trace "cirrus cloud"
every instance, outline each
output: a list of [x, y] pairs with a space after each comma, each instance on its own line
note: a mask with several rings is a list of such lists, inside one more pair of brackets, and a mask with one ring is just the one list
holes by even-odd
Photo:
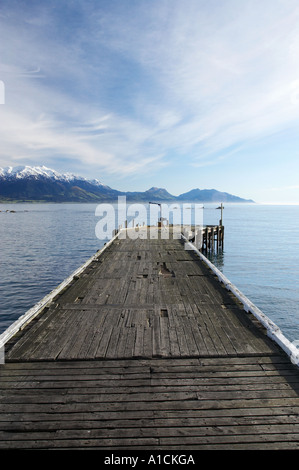
[[56, 167], [74, 165], [83, 173], [122, 176], [153, 174], [176, 163], [179, 172], [180, 162], [193, 168], [213, 165], [238, 151], [242, 161], [242, 146], [297, 125], [299, 117], [299, 62], [298, 2], [294, 0], [271, 0], [240, 2], [235, 0], [211, 1], [189, 0], [187, 4], [179, 1], [159, 0], [124, 3], [118, 0], [107, 2], [87, 1], [67, 2], [27, 2], [21, 10], [19, 2], [4, 0], [1, 6], [0, 54], [1, 60], [0, 77], [6, 86], [6, 105], [0, 109], [1, 166], [20, 162], [52, 165]]

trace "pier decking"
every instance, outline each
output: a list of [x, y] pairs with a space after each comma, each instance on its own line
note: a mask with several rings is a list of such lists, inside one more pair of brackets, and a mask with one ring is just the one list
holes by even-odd
[[5, 364], [0, 366], [0, 448], [59, 449], [151, 450], [258, 449], [299, 449], [299, 370], [281, 348], [268, 336], [264, 327], [218, 279], [196, 252], [184, 249], [184, 240], [139, 238], [133, 240], [127, 236], [124, 240], [116, 238], [46, 303], [28, 323], [5, 341]]

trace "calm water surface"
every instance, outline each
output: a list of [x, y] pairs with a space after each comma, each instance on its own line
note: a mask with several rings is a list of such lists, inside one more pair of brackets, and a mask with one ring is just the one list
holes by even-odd
[[[1, 249], [0, 262], [0, 334], [21, 315], [52, 290], [99, 249], [103, 246], [104, 242], [95, 236], [95, 227], [100, 218], [95, 216], [96, 204], [0, 204], [0, 245]], [[284, 334], [292, 341], [299, 339], [299, 206], [279, 206], [226, 204], [223, 213], [223, 220], [225, 228], [225, 239], [223, 252], [209, 256], [211, 260], [241, 291], [281, 328]], [[220, 211], [216, 209], [216, 205], [209, 204], [204, 207], [204, 224], [217, 224], [220, 217]], [[5, 212], [13, 210], [17, 212]]]

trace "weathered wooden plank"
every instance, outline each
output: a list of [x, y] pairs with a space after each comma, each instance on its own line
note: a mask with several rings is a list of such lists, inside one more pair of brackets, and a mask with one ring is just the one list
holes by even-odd
[[107, 325], [103, 326], [103, 333], [101, 337], [101, 341], [99, 343], [94, 355], [95, 358], [102, 358], [106, 356], [107, 349], [109, 344], [110, 338], [111, 335], [113, 330], [113, 326], [109, 325], [110, 326]]
[[[196, 321], [195, 317], [189, 317], [189, 322], [191, 331], [198, 350], [198, 354], [201, 355], [209, 355], [212, 347], [214, 351], [215, 350], [214, 346], [208, 338], [203, 332], [202, 327], [201, 329]], [[208, 344], [208, 348], [206, 344], [206, 342]], [[191, 311], [193, 311], [192, 308]]]
[[0, 440], [0, 449], [49, 449], [82, 449], [86, 448], [105, 449], [113, 448], [118, 449], [123, 449], [127, 450], [129, 448], [138, 450], [160, 445], [158, 439], [154, 438], [135, 438], [131, 439], [130, 437], [118, 438], [93, 438], [90, 436], [80, 438], [80, 435], [65, 437], [53, 435], [53, 433], [47, 433], [49, 434], [40, 439], [36, 439], [28, 440], [28, 435], [25, 434], [23, 437], [15, 441], [10, 441]]
[[139, 368], [145, 365], [150, 366], [154, 365], [160, 367], [166, 366], [170, 369], [177, 367], [181, 368], [186, 366], [195, 367], [215, 367], [218, 369], [230, 364], [233, 369], [236, 366], [253, 366], [263, 370], [268, 367], [272, 369], [291, 370], [298, 372], [298, 368], [290, 362], [286, 355], [271, 355], [259, 354], [261, 355], [239, 356], [230, 357], [222, 356], [215, 357], [211, 356], [196, 358], [173, 358], [169, 362], [167, 358], [143, 359], [136, 361], [131, 359], [121, 360], [111, 360], [108, 362], [104, 360], [97, 360], [96, 362], [83, 360], [54, 362], [52, 361], [43, 361], [43, 363], [35, 362], [9, 362], [4, 364], [0, 364], [0, 375], [16, 371], [53, 370], [58, 373], [60, 370], [69, 369], [76, 371], [92, 369], [97, 370], [125, 367], [129, 369], [126, 370], [134, 370], [135, 367]]
[[181, 356], [179, 342], [177, 329], [174, 327], [169, 327], [169, 333], [170, 349], [170, 353], [172, 357], [179, 357]]
[[127, 357], [132, 358], [134, 349], [136, 333], [136, 328], [132, 327], [128, 328], [127, 329], [127, 338], [125, 350], [125, 357]]
[[20, 375], [32, 378], [37, 377], [42, 379], [48, 376], [52, 379], [58, 380], [62, 377], [69, 375], [73, 376], [96, 375], [117, 374], [121, 371], [125, 371], [128, 376], [133, 376], [142, 370], [151, 368], [152, 373], [159, 377], [179, 377], [182, 373], [186, 377], [190, 372], [194, 378], [199, 377], [204, 377], [208, 378], [210, 374], [214, 378], [221, 374], [228, 377], [243, 371], [248, 378], [253, 377], [264, 377], [265, 381], [275, 377], [284, 383], [286, 382], [294, 384], [298, 382], [298, 370], [290, 363], [280, 362], [276, 362], [275, 357], [273, 359], [264, 357], [245, 357], [213, 358], [209, 357], [198, 359], [172, 359], [169, 363], [168, 359], [156, 359], [152, 361], [145, 360], [133, 361], [132, 360], [117, 362], [113, 361], [105, 362], [106, 361], [88, 362], [84, 361], [60, 362], [49, 362], [40, 364], [35, 362], [27, 363], [10, 363], [0, 367], [0, 387], [3, 382], [12, 380], [17, 380]]
[[134, 356], [132, 357], [143, 357], [144, 341], [144, 326], [140, 324], [137, 324], [136, 329], [135, 341], [132, 355]]
[[[120, 392], [113, 390], [112, 380], [107, 379], [107, 387], [100, 387], [96, 380], [92, 382], [90, 388], [85, 387], [70, 389], [67, 399], [79, 403], [84, 399], [91, 403], [105, 403], [118, 401], [125, 402], [162, 402], [184, 400], [207, 400], [211, 402], [214, 400], [243, 400], [247, 399], [254, 400], [266, 400], [279, 398], [292, 399], [298, 397], [298, 392], [290, 389], [285, 389], [287, 390], [271, 388], [259, 390], [254, 389], [246, 390], [224, 389], [220, 386], [218, 390], [204, 389], [199, 390], [195, 387], [188, 389], [181, 387], [176, 388], [170, 386], [166, 386], [162, 389], [156, 386], [151, 382], [151, 389], [147, 390], [144, 384], [140, 390], [124, 381], [120, 388]], [[59, 403], [64, 403], [68, 400], [60, 393], [54, 394], [44, 390], [44, 393], [39, 397], [35, 397], [35, 393], [26, 392], [24, 402], [21, 402], [19, 394], [13, 399], [0, 400], [2, 404], [7, 403], [22, 403], [29, 402], [36, 398], [36, 403], [45, 403], [48, 392], [49, 402], [53, 401]], [[60, 384], [60, 389], [69, 387], [67, 380], [64, 384]], [[145, 384], [146, 382], [144, 377], [143, 382], [139, 382]], [[149, 380], [146, 385], [149, 387]], [[108, 391], [109, 382], [111, 384]], [[116, 384], [114, 381], [114, 388]]]
[[106, 351], [105, 353], [105, 357], [109, 359], [110, 358], [115, 358], [118, 346], [118, 343], [119, 337], [121, 333], [121, 328], [114, 326], [111, 330], [111, 332], [110, 337], [108, 342]]
[[160, 335], [161, 343], [161, 352], [162, 356], [166, 356], [166, 357], [170, 355], [170, 345], [169, 328], [168, 313], [168, 309], [165, 317], [163, 313], [164, 311], [165, 310], [160, 311], [159, 325], [161, 333]]
[[[100, 322], [99, 318], [96, 324], [93, 329], [94, 335], [90, 339], [87, 345], [86, 357], [93, 358], [97, 357], [97, 352], [100, 347], [101, 343], [105, 343], [103, 345], [104, 349], [108, 338], [106, 338], [107, 332], [111, 331], [110, 330], [110, 326], [106, 326], [105, 320], [108, 315], [109, 311], [107, 310], [102, 310], [101, 313], [102, 317]], [[89, 366], [86, 365], [89, 363], [85, 363], [85, 368]]]
[[[110, 395], [115, 393], [115, 386], [118, 394], [153, 393], [153, 398], [155, 394], [164, 393], [168, 393], [172, 394], [185, 392], [186, 388], [183, 383], [173, 383], [169, 382], [158, 384], [154, 381], [150, 381], [150, 385], [146, 382], [139, 382], [150, 378], [145, 375], [142, 377], [136, 377], [133, 382], [127, 379], [112, 379], [108, 375], [104, 381], [94, 380], [87, 382], [80, 382], [78, 386], [71, 377], [51, 385], [47, 383], [39, 387], [36, 383], [34, 385], [29, 382], [18, 382], [16, 389], [11, 383], [9, 388], [3, 388], [0, 395], [0, 403], [24, 403], [36, 400], [38, 402], [45, 402], [53, 400], [65, 400], [65, 395], [64, 390], [68, 389], [67, 395], [68, 397], [81, 395], [82, 399], [87, 399], [88, 394], [91, 398], [93, 394], [97, 396], [104, 394]], [[196, 392], [198, 399], [215, 398], [219, 392], [219, 399], [229, 398], [229, 392], [234, 397], [238, 398], [243, 397], [256, 398], [258, 394], [267, 398], [274, 398], [280, 396], [294, 398], [298, 392], [298, 387], [295, 388], [275, 383], [239, 384], [236, 382], [230, 385], [215, 383], [188, 384], [188, 391]], [[134, 382], [143, 383], [142, 388], [138, 391]], [[10, 395], [4, 392], [10, 389]]]
[[[234, 400], [227, 399], [223, 400], [182, 400], [179, 395], [177, 400], [169, 400], [131, 401], [122, 400], [118, 402], [95, 402], [83, 401], [72, 403], [66, 399], [65, 403], [34, 403], [18, 404], [18, 413], [54, 413], [59, 414], [74, 413], [117, 411], [121, 409], [132, 412], [145, 410], [152, 411], [174, 411], [179, 410], [190, 411], [203, 410], [207, 413], [213, 410], [225, 410], [227, 414], [231, 414], [232, 410], [238, 410], [239, 414], [242, 414], [244, 409], [251, 410], [253, 415], [258, 407], [268, 414], [268, 409], [276, 407], [282, 408], [289, 407], [291, 410], [294, 407], [298, 408], [298, 398], [257, 398], [253, 400], [244, 399]], [[0, 404], [0, 413], [16, 413], [16, 404]], [[136, 382], [138, 387], [150, 382], [145, 380]], [[186, 396], [182, 392], [181, 397]]]
[[[101, 324], [103, 320], [103, 316], [96, 311], [86, 311], [82, 310], [81, 312], [77, 312], [76, 319], [71, 325], [66, 325], [65, 334], [61, 341], [53, 340], [52, 345], [48, 345], [47, 355], [49, 359], [58, 357], [61, 359], [75, 359], [79, 357], [84, 358], [88, 351], [94, 337], [94, 333], [98, 331], [98, 327], [97, 322], [100, 315]], [[64, 338], [68, 338], [68, 341], [64, 342]], [[41, 352], [39, 352], [38, 357], [41, 357]], [[80, 330], [80, 335], [78, 335], [78, 330]], [[69, 327], [70, 331], [67, 331]]]
[[152, 328], [149, 326], [144, 328], [144, 345], [143, 343], [144, 348], [143, 353], [143, 357], [152, 357], [153, 355], [153, 347], [152, 332]]
[[188, 346], [184, 332], [182, 326], [181, 320], [181, 316], [185, 316], [186, 312], [183, 304], [175, 304], [173, 305], [169, 305], [168, 308], [170, 325], [176, 330], [176, 335], [178, 343], [180, 353], [181, 357], [190, 355], [189, 352]]
[[177, 422], [187, 426], [193, 422], [197, 425], [208, 423], [211, 425], [219, 423], [237, 425], [241, 424], [262, 423], [266, 424], [279, 423], [298, 423], [298, 407], [251, 408], [224, 410], [220, 409], [194, 410], [183, 409], [167, 410], [124, 410], [121, 406], [118, 410], [82, 411], [71, 411], [67, 413], [43, 412], [38, 413], [24, 410], [21, 414], [17, 408], [15, 412], [4, 412], [0, 414], [1, 429], [8, 424], [11, 426], [19, 426], [24, 422], [39, 424], [55, 422], [59, 422], [62, 427], [73, 422], [84, 422], [89, 423], [97, 421], [105, 426], [113, 425], [113, 421], [119, 421], [122, 426], [125, 420], [132, 424], [138, 420], [149, 421], [149, 426], [153, 426], [156, 419], [157, 424], [164, 421], [173, 423]]
[[[69, 415], [68, 419], [62, 416], [61, 420], [57, 415], [43, 415], [43, 419], [37, 421], [34, 414], [29, 414], [18, 421], [12, 422], [11, 419], [12, 415], [6, 415], [6, 419], [0, 421], [0, 431], [13, 431], [17, 432], [33, 430], [40, 431], [46, 431], [64, 429], [82, 429], [131, 428], [157, 428], [161, 427], [166, 428], [170, 427], [177, 428], [183, 427], [185, 428], [192, 427], [219, 426], [225, 428], [229, 426], [232, 433], [237, 434], [240, 426], [247, 426], [249, 433], [252, 426], [261, 425], [265, 428], [275, 425], [280, 426], [290, 425], [294, 428], [298, 423], [298, 415], [289, 415], [253, 416], [205, 416], [201, 417], [183, 416], [156, 417], [153, 412], [141, 412], [132, 416], [128, 412], [109, 413], [98, 413], [81, 415], [74, 413]], [[265, 432], [269, 432], [268, 428]], [[274, 430], [273, 427], [270, 432]]]
[[[51, 441], [65, 439], [74, 439], [78, 438], [83, 439], [104, 439], [111, 438], [115, 439], [126, 438], [135, 439], [160, 437], [162, 443], [167, 440], [173, 443], [178, 439], [182, 437], [182, 442], [190, 443], [196, 439], [200, 442], [210, 439], [215, 442], [233, 442], [237, 440], [242, 442], [263, 441], [273, 441], [273, 435], [279, 435], [281, 441], [297, 441], [299, 446], [298, 425], [294, 424], [264, 425], [260, 424], [248, 426], [239, 425], [238, 427], [224, 426], [188, 426], [176, 427], [172, 426], [164, 427], [128, 427], [112, 428], [90, 427], [90, 429], [64, 429], [64, 428], [56, 430], [55, 435], [46, 430], [42, 432], [30, 430], [31, 439], [37, 440], [51, 439]], [[21, 430], [13, 432], [8, 432], [4, 430], [0, 432], [0, 441], [5, 440], [12, 442], [18, 440], [25, 440], [29, 433], [25, 430]]]
[[0, 382], [1, 388], [18, 383], [20, 377], [22, 377], [22, 382], [36, 382], [41, 385], [44, 381], [52, 382], [56, 384], [61, 381], [70, 380], [80, 380], [80, 382], [89, 381], [93, 379], [100, 380], [105, 380], [108, 378], [117, 378], [125, 376], [127, 380], [136, 378], [150, 372], [153, 379], [160, 380], [172, 380], [176, 381], [193, 378], [198, 384], [203, 383], [214, 383], [233, 384], [234, 380], [249, 384], [254, 384], [258, 382], [261, 384], [274, 383], [280, 384], [284, 386], [288, 385], [293, 388], [297, 388], [299, 383], [298, 376], [294, 371], [285, 371], [283, 374], [279, 371], [266, 371], [250, 368], [243, 370], [237, 367], [236, 370], [229, 370], [229, 367], [218, 370], [214, 369], [201, 370], [190, 368], [185, 371], [181, 368], [161, 368], [157, 369], [154, 363], [152, 367], [144, 366], [136, 369], [135, 373], [134, 368], [130, 371], [120, 368], [106, 368], [99, 372], [89, 371], [76, 372], [71, 369], [61, 370], [61, 374], [55, 374], [55, 372], [40, 371], [38, 373], [22, 372], [18, 374], [3, 376]]
[[153, 318], [153, 331], [152, 335], [153, 333], [152, 339], [153, 337], [153, 355], [154, 357], [158, 357], [162, 355], [161, 348], [160, 326], [160, 317], [157, 315], [156, 314]]
[[256, 435], [253, 431], [253, 435], [242, 435], [241, 440], [239, 436], [229, 435], [224, 435], [218, 436], [213, 435], [209, 436], [183, 436], [161, 437], [160, 440], [161, 445], [169, 446], [170, 445], [175, 445], [175, 444], [183, 446], [186, 444], [190, 446], [206, 444], [222, 444], [229, 443], [233, 445], [237, 443], [248, 444], [259, 444], [263, 442], [265, 443], [269, 442], [273, 444], [273, 441], [277, 443], [275, 447], [284, 447], [284, 442], [287, 441], [290, 447], [293, 440], [293, 448], [299, 448], [298, 434], [291, 434], [289, 437], [287, 433], [267, 434], [261, 434]]

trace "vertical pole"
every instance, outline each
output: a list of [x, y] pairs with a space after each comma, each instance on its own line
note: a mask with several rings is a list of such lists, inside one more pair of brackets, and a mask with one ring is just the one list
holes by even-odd
[[224, 225], [223, 224], [223, 203], [221, 203], [221, 213], [220, 226]]

